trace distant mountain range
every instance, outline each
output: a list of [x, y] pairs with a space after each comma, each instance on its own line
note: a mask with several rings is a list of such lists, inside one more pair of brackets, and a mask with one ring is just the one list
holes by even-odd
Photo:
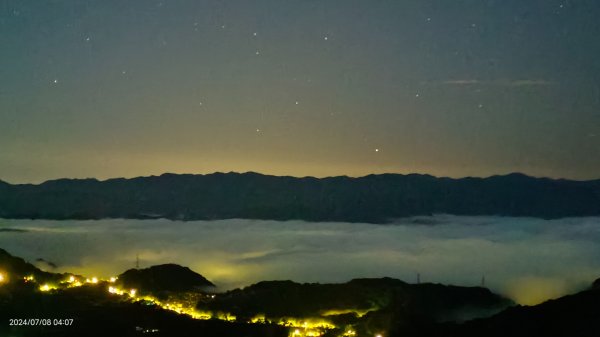
[[391, 174], [373, 175], [357, 178], [343, 176], [323, 178], [307, 177], [303, 178], [271, 176], [254, 173], [216, 173], [205, 175], [178, 175], [174, 174], [126, 179], [122, 178], [99, 181], [95, 179], [63, 179], [48, 181], [41, 184], [10, 184], [0, 181], [0, 217], [41, 219], [164, 218], [179, 220], [203, 220], [236, 218], [281, 220], [332, 221], [383, 223], [401, 217], [436, 214], [521, 216], [551, 218], [600, 215], [600, 180], [578, 181], [530, 177], [519, 173], [485, 178], [471, 178], [453, 179], [414, 174], [407, 175]]

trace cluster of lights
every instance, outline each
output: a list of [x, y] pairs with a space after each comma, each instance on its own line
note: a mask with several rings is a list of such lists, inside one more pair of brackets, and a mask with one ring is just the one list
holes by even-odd
[[45, 292], [46, 292], [57, 289], [57, 287], [53, 285], [47, 284], [48, 283], [41, 285], [39, 288], [40, 291]]
[[0, 283], [4, 283], [5, 282], [7, 278], [4, 273], [0, 273]]
[[[40, 285], [38, 289], [45, 292], [61, 288], [65, 288], [79, 287], [85, 284], [94, 285], [98, 284], [103, 281], [112, 283], [116, 282], [117, 278], [112, 276], [109, 280], [100, 279], [97, 277], [88, 278], [79, 280], [75, 275], [71, 275], [63, 281], [60, 281], [58, 285], [47, 283]], [[32, 282], [36, 282], [34, 275], [31, 275], [23, 277], [23, 281], [27, 283]], [[0, 283], [3, 281], [0, 279]]]
[[99, 280], [98, 279], [97, 277], [94, 277], [90, 279], [88, 278], [86, 278], [85, 283], [92, 284], [97, 284]]
[[291, 333], [291, 337], [317, 337], [323, 335], [327, 330], [331, 330], [336, 328], [336, 326], [329, 322], [324, 320], [302, 320], [302, 321], [291, 318], [286, 318], [281, 320], [276, 324], [288, 327], [295, 328]]
[[[165, 303], [151, 296], [138, 296], [138, 292], [137, 289], [132, 289], [126, 290], [113, 286], [108, 286], [108, 293], [121, 296], [127, 296], [137, 302], [138, 301], [153, 304], [163, 309], [189, 316], [195, 319], [208, 320], [213, 318], [213, 314], [198, 311], [192, 308], [186, 307], [180, 303]], [[218, 319], [230, 321], [234, 321], [237, 317], [226, 315], [228, 316], [222, 315], [217, 317]]]
[[132, 298], [136, 297], [137, 293], [137, 289], [130, 289], [127, 291], [116, 287], [110, 286], [108, 288], [108, 292], [112, 294], [123, 296], [123, 295], [127, 295]]
[[78, 287], [83, 285], [75, 276], [71, 275], [67, 280], [66, 283], [68, 283], [68, 287]]

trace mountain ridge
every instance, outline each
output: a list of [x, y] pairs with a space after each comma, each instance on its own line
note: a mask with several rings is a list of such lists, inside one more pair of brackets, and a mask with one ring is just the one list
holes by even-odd
[[600, 180], [586, 181], [532, 177], [519, 173], [486, 177], [450, 178], [419, 174], [374, 174], [356, 178], [344, 176], [319, 178], [311, 177], [271, 176], [253, 172], [240, 173], [230, 172], [201, 175], [167, 173], [157, 176], [98, 180], [93, 178], [49, 180], [40, 184], [0, 184], [0, 217], [41, 219], [164, 218], [175, 220], [206, 220], [240, 218], [272, 220], [336, 221], [378, 223], [385, 223], [395, 218], [436, 214], [522, 216], [552, 219], [566, 217], [600, 215]]
[[359, 176], [337, 175], [320, 177], [308, 175], [307, 176], [277, 175], [267, 174], [254, 171], [244, 171], [244, 172], [230, 171], [226, 172], [216, 171], [211, 173], [181, 173], [165, 172], [158, 175], [144, 175], [132, 177], [114, 177], [102, 179], [93, 177], [79, 178], [62, 178], [50, 179], [37, 183], [13, 183], [0, 179], [0, 185], [17, 186], [39, 186], [47, 183], [63, 181], [96, 182], [105, 182], [134, 180], [148, 178], [154, 178], [174, 176], [203, 177], [217, 175], [249, 175], [279, 178], [307, 179], [322, 180], [341, 178], [350, 180], [359, 179], [370, 177], [388, 176], [415, 177], [426, 177], [444, 180], [483, 180], [492, 178], [515, 177], [521, 177], [539, 180], [552, 181], [563, 181], [587, 183], [590, 182], [600, 182], [600, 178], [594, 179], [585, 179], [555, 178], [544, 176], [535, 176], [516, 171], [503, 174], [494, 174], [486, 176], [464, 176], [460, 177], [438, 176], [426, 173], [373, 173]]

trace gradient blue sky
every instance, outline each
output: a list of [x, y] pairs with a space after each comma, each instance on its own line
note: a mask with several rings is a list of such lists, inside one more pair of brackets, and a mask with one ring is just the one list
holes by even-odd
[[600, 2], [592, 0], [437, 0], [276, 0], [236, 1], [224, 0], [52, 1], [0, 0], [0, 179], [11, 182], [35, 182], [62, 177], [126, 177], [165, 173], [210, 173], [216, 171], [255, 171], [269, 174], [302, 176], [357, 175], [386, 172], [428, 173], [440, 176], [483, 176], [519, 171], [532, 175], [581, 179], [600, 179]]

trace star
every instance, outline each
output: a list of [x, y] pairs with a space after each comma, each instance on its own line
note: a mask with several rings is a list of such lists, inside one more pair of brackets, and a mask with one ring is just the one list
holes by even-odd
[[258, 51], [257, 50], [255, 54], [257, 55], [260, 55], [260, 52]]
[[257, 36], [257, 32], [255, 32], [254, 31], [253, 36]]
[[295, 105], [299, 105], [299, 101], [297, 101], [296, 100]]
[[57, 84], [55, 83], [58, 83], [58, 81], [59, 80], [55, 79], [54, 78], [53, 83]]
[[380, 151], [378, 147], [377, 149], [376, 147], [375, 152], [379, 152]]
[[325, 36], [324, 39], [325, 40], [327, 41], [328, 40], [328, 36]]

